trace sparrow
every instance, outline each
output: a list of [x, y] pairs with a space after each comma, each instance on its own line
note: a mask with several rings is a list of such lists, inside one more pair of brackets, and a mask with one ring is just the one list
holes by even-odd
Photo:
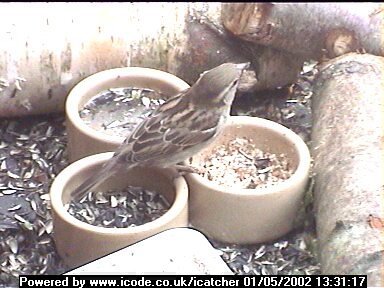
[[236, 64], [232, 63], [225, 63], [210, 70], [203, 72], [194, 85], [167, 100], [153, 111], [150, 116], [140, 123], [116, 150], [111, 158], [103, 165], [101, 169], [87, 179], [70, 193], [75, 200], [80, 200], [93, 188], [117, 172], [123, 169], [128, 170], [137, 166], [153, 166], [162, 168], [171, 167], [176, 168], [179, 173], [192, 173], [197, 171], [192, 167], [177, 164], [186, 160], [207, 146], [218, 136], [230, 114], [230, 109], [236, 93], [242, 73], [249, 65], [249, 63]]

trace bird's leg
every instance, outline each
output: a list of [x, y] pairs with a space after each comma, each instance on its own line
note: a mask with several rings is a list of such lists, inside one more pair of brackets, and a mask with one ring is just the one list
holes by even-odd
[[174, 168], [178, 171], [178, 172], [180, 176], [182, 176], [189, 173], [194, 173], [201, 174], [205, 172], [203, 168], [199, 168], [187, 165], [180, 164], [176, 164], [171, 167]]

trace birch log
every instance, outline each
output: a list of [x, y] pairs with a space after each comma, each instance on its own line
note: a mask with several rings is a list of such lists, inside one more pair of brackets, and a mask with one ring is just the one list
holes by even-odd
[[287, 51], [311, 59], [320, 59], [324, 56], [331, 58], [350, 52], [362, 49], [372, 54], [384, 56], [384, 5], [380, 3], [262, 3], [229, 3], [223, 4], [222, 15], [223, 25], [235, 35], [249, 41]]
[[70, 89], [78, 82], [87, 76], [99, 71], [111, 68], [129, 66], [146, 66], [165, 70], [167, 65], [165, 51], [175, 43], [182, 33], [187, 5], [183, 3], [168, 5], [164, 3], [11, 3], [0, 3], [0, 35], [1, 39], [0, 58], [0, 116], [17, 116], [59, 111], [63, 111], [65, 98]]
[[196, 80], [200, 73], [224, 62], [240, 62], [251, 61], [254, 69], [247, 72], [250, 85], [241, 85], [245, 89], [262, 89], [285, 85], [294, 81], [302, 63], [290, 55], [279, 52], [277, 56], [269, 51], [259, 54], [242, 54], [236, 45], [223, 40], [226, 35], [214, 35], [210, 32], [205, 32], [205, 24], [199, 17], [204, 17], [220, 26], [221, 3], [96, 3], [0, 3], [0, 117], [15, 116], [63, 111], [65, 98], [71, 88], [82, 79], [96, 72], [116, 67], [139, 66], [159, 69], [175, 74], [191, 84]]
[[317, 231], [319, 241], [322, 271], [325, 274], [368, 274], [368, 286], [383, 286], [384, 267], [383, 263], [384, 243], [384, 144], [384, 57], [351, 53], [334, 59], [321, 67], [316, 81], [313, 99], [313, 112], [312, 149], [314, 161], [315, 187], [315, 205], [317, 213]]

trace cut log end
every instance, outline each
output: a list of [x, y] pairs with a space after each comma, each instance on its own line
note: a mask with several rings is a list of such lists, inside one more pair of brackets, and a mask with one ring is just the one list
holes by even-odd
[[266, 23], [273, 5], [274, 4], [268, 3], [227, 3], [229, 4], [222, 4], [221, 17], [224, 26], [230, 33], [243, 39], [244, 40], [255, 42], [268, 39], [271, 35], [271, 23]]
[[336, 28], [327, 33], [325, 37], [325, 45], [328, 57], [333, 58], [352, 52], [356, 52], [360, 51], [361, 47], [360, 43], [356, 36], [354, 32], [349, 30], [345, 28]]

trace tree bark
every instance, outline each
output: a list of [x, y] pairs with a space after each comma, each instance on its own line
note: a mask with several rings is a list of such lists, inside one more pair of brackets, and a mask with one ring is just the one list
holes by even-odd
[[[259, 44], [269, 46], [302, 56], [308, 59], [320, 59], [325, 56], [332, 58], [350, 52], [362, 49], [372, 54], [384, 56], [384, 32], [382, 28], [384, 24], [384, 6], [378, 3], [276, 3], [231, 3], [223, 4], [222, 13], [223, 25], [233, 34], [246, 40]], [[324, 56], [324, 51], [328, 52]]]
[[[224, 62], [235, 62], [237, 63], [251, 61], [251, 71], [246, 71], [239, 86], [239, 91], [251, 91], [273, 89], [279, 87], [295, 82], [304, 62], [302, 57], [284, 51], [280, 51], [273, 48], [260, 45], [256, 45], [232, 36], [225, 31], [220, 18], [221, 4], [217, 4], [209, 3], [211, 14], [202, 9], [196, 9], [192, 11], [186, 25], [186, 31], [187, 41], [183, 42], [173, 60], [174, 66], [169, 67], [172, 72], [191, 84], [197, 80], [201, 72], [212, 68]], [[214, 10], [212, 5], [216, 5]]]
[[81, 80], [94, 73], [111, 68], [129, 66], [145, 66], [166, 70], [167, 64], [165, 51], [174, 45], [183, 33], [184, 21], [184, 14], [187, 8], [187, 4], [143, 3], [1, 3], [0, 34], [1, 41], [0, 56], [0, 116], [18, 116], [50, 112], [63, 111], [65, 98], [70, 89]]
[[384, 57], [351, 53], [331, 60], [321, 67], [314, 87], [313, 106], [312, 152], [314, 160], [315, 190], [315, 204], [317, 215], [317, 229], [319, 242], [322, 270], [323, 274], [368, 274], [368, 286], [384, 286], [382, 276], [383, 270], [384, 196], [384, 180], [383, 176], [384, 166], [384, 124], [383, 120], [384, 110]]
[[253, 69], [247, 71], [246, 81], [241, 84], [242, 90], [274, 88], [294, 82], [303, 62], [287, 53], [277, 52], [264, 48], [261, 53], [242, 53], [236, 41], [228, 40], [226, 34], [214, 32], [202, 18], [208, 19], [216, 27], [220, 27], [221, 3], [94, 3], [0, 3], [1, 16], [0, 21], [0, 117], [15, 116], [63, 111], [65, 98], [72, 87], [87, 76], [106, 69], [129, 66], [141, 66], [163, 70], [175, 74], [191, 84], [197, 79], [200, 73], [224, 62], [252, 62]]

